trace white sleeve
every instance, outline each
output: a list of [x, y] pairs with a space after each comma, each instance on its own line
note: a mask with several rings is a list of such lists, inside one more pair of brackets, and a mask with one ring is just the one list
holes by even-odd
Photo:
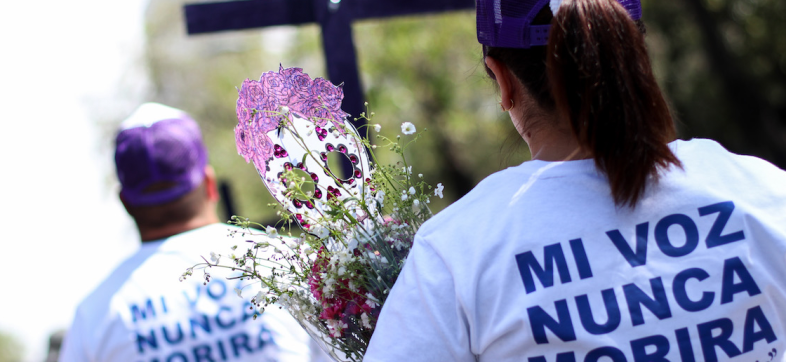
[[373, 336], [364, 359], [365, 362], [399, 361], [416, 362], [449, 361], [472, 362], [476, 360], [470, 349], [469, 329], [465, 312], [457, 298], [454, 278], [441, 257], [422, 237], [416, 236], [416, 240], [402, 271], [383, 307]]

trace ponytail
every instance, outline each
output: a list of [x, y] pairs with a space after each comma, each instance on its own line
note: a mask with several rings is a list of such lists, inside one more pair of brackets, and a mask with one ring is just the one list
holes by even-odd
[[552, 23], [546, 55], [547, 78], [557, 114], [562, 119], [568, 119], [581, 147], [592, 155], [597, 168], [607, 175], [615, 204], [634, 207], [644, 193], [648, 179], [658, 180], [660, 169], [667, 169], [671, 164], [681, 168], [681, 163], [671, 151], [667, 144], [677, 137], [670, 111], [653, 75], [642, 32], [623, 7], [615, 0], [565, 0]]

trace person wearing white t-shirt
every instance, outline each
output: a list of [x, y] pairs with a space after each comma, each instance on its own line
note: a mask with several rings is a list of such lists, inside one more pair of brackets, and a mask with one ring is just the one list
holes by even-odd
[[137, 225], [142, 241], [141, 249], [126, 260], [79, 305], [59, 357], [60, 362], [121, 362], [284, 361], [303, 362], [326, 358], [296, 321], [284, 311], [273, 308], [258, 316], [253, 305], [237, 295], [235, 288], [243, 290], [248, 282], [226, 278], [233, 276], [224, 269], [210, 268], [210, 283], [196, 275], [182, 282], [178, 279], [186, 269], [199, 263], [214, 250], [225, 250], [235, 243], [245, 243], [249, 237], [235, 240], [229, 237], [231, 226], [219, 223], [215, 208], [218, 198], [215, 176], [207, 161], [207, 154], [197, 124], [182, 111], [155, 103], [146, 103], [123, 123], [116, 139], [115, 159], [118, 178], [121, 184], [120, 198]]
[[383, 308], [364, 361], [516, 361], [537, 362], [786, 361], [786, 172], [761, 159], [733, 154], [712, 140], [678, 140], [671, 114], [652, 73], [644, 41], [639, 0], [477, 0], [477, 28], [488, 72], [499, 88], [501, 104], [532, 151], [533, 160], [491, 175], [464, 197], [429, 220], [418, 231], [411, 253]]

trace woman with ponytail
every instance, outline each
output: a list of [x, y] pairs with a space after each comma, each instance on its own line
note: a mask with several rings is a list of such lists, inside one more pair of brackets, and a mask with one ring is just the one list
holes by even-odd
[[521, 137], [527, 142], [534, 159], [486, 178], [470, 193], [428, 221], [419, 231], [409, 258], [382, 311], [365, 361], [502, 361], [555, 362], [594, 361], [786, 361], [786, 172], [760, 159], [732, 154], [712, 140], [678, 140], [669, 108], [653, 76], [646, 48], [639, 0], [476, 0], [478, 39], [482, 46], [487, 73], [498, 85], [502, 111], [507, 112]]

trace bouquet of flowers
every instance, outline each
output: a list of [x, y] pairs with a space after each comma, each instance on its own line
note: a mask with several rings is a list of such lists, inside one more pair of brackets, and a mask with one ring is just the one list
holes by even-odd
[[[414, 175], [404, 156], [405, 149], [420, 136], [411, 122], [401, 124], [402, 134], [393, 139], [377, 136], [379, 145], [360, 137], [354, 127], [346, 121], [348, 114], [341, 110], [343, 89], [322, 78], [311, 79], [300, 68], [282, 68], [277, 72], [264, 72], [259, 81], [247, 80], [241, 86], [237, 103], [238, 124], [235, 130], [238, 153], [254, 165], [267, 188], [278, 202], [283, 224], [290, 232], [280, 232], [276, 227], [256, 224], [238, 216], [230, 221], [242, 227], [240, 235], [267, 234], [265, 241], [248, 241], [246, 250], [236, 250], [224, 255], [212, 253], [211, 260], [188, 269], [182, 277], [191, 276], [196, 269], [224, 267], [243, 272], [240, 277], [263, 288], [250, 301], [262, 312], [271, 305], [286, 308], [335, 360], [360, 361], [363, 357], [381, 309], [406, 260], [416, 231], [431, 215], [428, 205], [431, 197], [442, 197], [442, 184], [434, 188], [423, 181], [422, 174]], [[392, 165], [379, 166], [373, 150], [383, 146], [397, 154], [401, 160]], [[380, 125], [372, 123], [374, 113], [367, 110], [357, 117], [366, 121], [368, 129], [380, 132]], [[337, 157], [345, 160], [343, 174], [329, 161]], [[303, 233], [292, 233], [292, 226], [299, 226]], [[229, 264], [221, 264], [222, 257], [229, 260]]]

